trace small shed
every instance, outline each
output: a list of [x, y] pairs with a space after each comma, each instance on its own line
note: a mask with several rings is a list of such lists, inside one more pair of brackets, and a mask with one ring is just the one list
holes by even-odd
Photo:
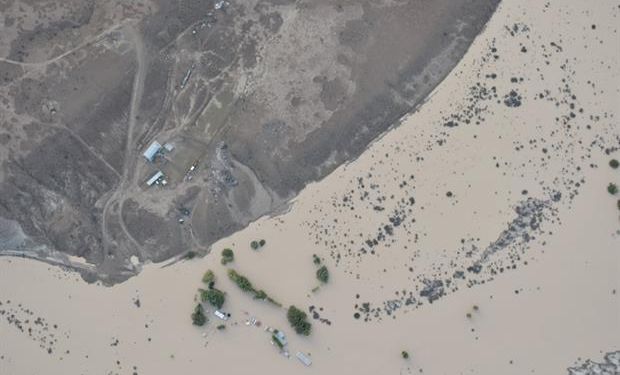
[[147, 181], [147, 185], [150, 186], [151, 186], [157, 182], [160, 178], [164, 177], [164, 176], [163, 172], [159, 171], [158, 171]]
[[301, 352], [297, 352], [296, 355], [300, 362], [302, 362], [304, 365], [309, 367], [312, 363], [312, 360], [305, 354]]
[[143, 155], [148, 161], [152, 162], [157, 154], [162, 148], [161, 144], [159, 142], [155, 141], [144, 151]]
[[163, 147], [169, 152], [173, 151], [175, 147], [174, 144], [170, 143], [165, 143]]

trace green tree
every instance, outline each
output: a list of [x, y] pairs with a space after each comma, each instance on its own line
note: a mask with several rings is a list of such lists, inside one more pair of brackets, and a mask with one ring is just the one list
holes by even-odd
[[323, 266], [319, 268], [316, 272], [316, 276], [318, 280], [324, 283], [327, 283], [329, 279], [329, 273], [327, 267], [323, 265]]
[[265, 291], [261, 290], [257, 291], [256, 290], [254, 298], [257, 299], [263, 300], [267, 299], [268, 296]]
[[238, 287], [244, 291], [249, 291], [253, 292], [255, 291], [253, 287], [251, 282], [244, 276], [239, 274], [234, 270], [230, 269], [228, 272], [229, 277]]
[[234, 261], [234, 254], [233, 250], [229, 248], [225, 248], [222, 252], [221, 254], [222, 254], [221, 264], [226, 265], [226, 264], [231, 262]]
[[408, 359], [409, 357], [409, 356], [408, 352], [403, 350], [401, 353], [402, 358], [404, 359]]
[[259, 247], [259, 243], [256, 241], [251, 241], [250, 245], [253, 250], [257, 250]]
[[616, 184], [610, 183], [607, 188], [608, 192], [613, 195], [617, 194], [618, 190], [618, 188]]
[[206, 323], [207, 319], [204, 313], [204, 310], [201, 304], [197, 304], [192, 314], [191, 315], [192, 323], [197, 326], [202, 326]]
[[313, 263], [318, 266], [319, 265], [321, 264], [321, 259], [315, 254], [313, 254]]
[[266, 241], [263, 239], [262, 238], [259, 242], [259, 246], [262, 247], [266, 244]]
[[213, 306], [219, 309], [222, 307], [225, 301], [225, 293], [217, 289], [213, 288], [208, 290], [200, 290], [201, 300], [204, 302], [209, 302]]
[[206, 284], [209, 284], [215, 281], [215, 276], [212, 270], [207, 270], [203, 276], [202, 278], [202, 282]]
[[294, 329], [296, 333], [307, 336], [311, 333], [311, 324], [307, 320], [307, 314], [303, 311], [294, 306], [290, 306], [287, 313], [287, 318], [289, 322]]
[[610, 160], [609, 164], [611, 168], [616, 169], [620, 166], [620, 162], [618, 160], [614, 159], [613, 159], [611, 160]]

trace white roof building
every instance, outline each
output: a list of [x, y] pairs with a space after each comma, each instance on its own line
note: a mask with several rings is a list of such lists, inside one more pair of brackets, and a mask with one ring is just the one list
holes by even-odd
[[159, 171], [158, 171], [147, 181], [147, 185], [150, 186], [151, 186], [155, 183], [161, 178], [165, 176], [164, 175], [163, 172]]
[[143, 155], [147, 160], [152, 162], [155, 157], [162, 147], [161, 144], [156, 141], [155, 141], [144, 151]]

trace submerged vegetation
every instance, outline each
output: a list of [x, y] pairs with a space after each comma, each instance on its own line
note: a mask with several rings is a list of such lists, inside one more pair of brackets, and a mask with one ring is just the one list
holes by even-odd
[[251, 241], [250, 246], [253, 250], [257, 250], [262, 247], [265, 246], [266, 242], [264, 239], [259, 239], [261, 240], [255, 240]]
[[248, 278], [238, 273], [234, 269], [228, 270], [228, 275], [231, 281], [232, 281], [242, 290], [254, 294], [254, 299], [265, 300], [277, 306], [281, 306], [281, 304], [272, 298], [263, 290], [257, 290]]
[[206, 284], [210, 284], [215, 282], [215, 276], [212, 270], [207, 270], [203, 276], [202, 278], [202, 282]]
[[234, 261], [234, 254], [233, 250], [229, 248], [226, 248], [222, 251], [221, 256], [222, 254], [221, 264], [224, 265]]
[[207, 319], [204, 313], [204, 310], [201, 304], [197, 304], [192, 314], [191, 315], [192, 323], [197, 326], [202, 326], [206, 323]]
[[207, 290], [200, 289], [200, 297], [202, 302], [207, 302], [218, 309], [222, 307], [225, 301], [225, 293], [217, 289], [214, 288]]
[[329, 272], [326, 266], [323, 265], [323, 266], [319, 268], [316, 272], [316, 275], [317, 279], [323, 283], [327, 283], [329, 279]]
[[303, 311], [294, 306], [290, 306], [287, 313], [287, 318], [289, 322], [295, 331], [297, 333], [306, 336], [310, 335], [311, 329], [311, 323], [307, 321], [307, 314]]
[[315, 254], [313, 254], [313, 263], [318, 266], [319, 265], [321, 264], [321, 259]]

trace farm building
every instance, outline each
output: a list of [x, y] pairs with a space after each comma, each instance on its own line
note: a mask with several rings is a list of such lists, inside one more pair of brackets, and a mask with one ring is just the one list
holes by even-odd
[[147, 181], [147, 185], [150, 186], [151, 186], [164, 177], [164, 176], [163, 172], [159, 171], [158, 171]]
[[157, 154], [162, 148], [161, 144], [156, 141], [155, 141], [144, 151], [143, 155], [148, 161], [152, 162]]

